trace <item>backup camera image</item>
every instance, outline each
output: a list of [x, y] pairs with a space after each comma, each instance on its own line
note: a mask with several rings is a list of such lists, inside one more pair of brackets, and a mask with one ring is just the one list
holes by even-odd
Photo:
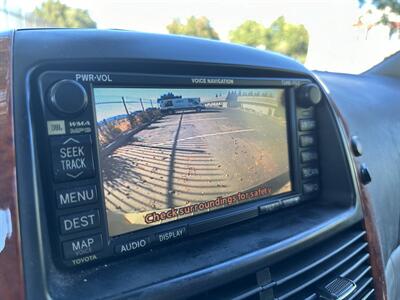
[[221, 209], [291, 191], [284, 89], [260, 88], [207, 88], [203, 89], [149, 88], [95, 88], [94, 93], [103, 183], [110, 235], [114, 236]]

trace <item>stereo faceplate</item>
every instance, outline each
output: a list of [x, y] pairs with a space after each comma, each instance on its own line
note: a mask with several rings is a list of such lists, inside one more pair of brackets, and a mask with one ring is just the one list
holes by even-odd
[[[60, 263], [67, 266], [76, 266], [106, 258], [143, 252], [150, 248], [255, 217], [294, 205], [306, 200], [315, 198], [320, 189], [318, 159], [317, 126], [314, 107], [305, 108], [296, 106], [295, 91], [297, 87], [310, 82], [306, 79], [274, 78], [224, 78], [115, 73], [83, 73], [48, 71], [39, 76], [42, 110], [38, 132], [40, 160], [46, 198], [44, 199], [55, 256]], [[110, 237], [107, 221], [105, 198], [102, 180], [99, 149], [94, 103], [93, 87], [156, 87], [160, 86], [190, 88], [280, 88], [285, 90], [285, 98], [287, 109], [286, 116], [292, 192], [266, 198], [179, 220], [131, 233]], [[55, 87], [60, 86], [60, 82], [69, 83], [84, 101], [73, 101], [71, 107], [65, 103], [73, 93], [55, 96]]]

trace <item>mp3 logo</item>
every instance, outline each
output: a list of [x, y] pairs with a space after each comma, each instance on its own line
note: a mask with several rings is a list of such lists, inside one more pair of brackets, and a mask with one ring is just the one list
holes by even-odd
[[83, 74], [77, 73], [79, 74], [75, 74], [75, 79], [76, 81], [99, 82], [112, 82], [112, 80], [109, 74], [99, 74], [81, 73]]

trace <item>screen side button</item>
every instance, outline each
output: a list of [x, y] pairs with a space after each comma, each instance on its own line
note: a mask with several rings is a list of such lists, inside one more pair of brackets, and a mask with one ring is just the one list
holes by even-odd
[[305, 180], [306, 179], [318, 176], [319, 174], [319, 169], [316, 167], [305, 167], [303, 168], [302, 169], [302, 176]]
[[61, 190], [56, 190], [56, 197], [57, 207], [61, 209], [65, 208], [74, 207], [97, 202], [97, 191], [96, 186], [92, 185], [91, 186], [79, 187], [71, 189]]
[[313, 182], [311, 183], [307, 183], [303, 184], [303, 190], [304, 194], [309, 194], [314, 193], [319, 191], [319, 184], [317, 182]]
[[312, 119], [300, 119], [299, 122], [299, 127], [300, 131], [310, 131], [315, 129], [316, 127], [316, 121]]
[[80, 238], [74, 240], [68, 241], [62, 243], [63, 254], [65, 259], [69, 259], [91, 254], [102, 250], [103, 246], [103, 239], [101, 234]]
[[305, 163], [317, 160], [318, 159], [318, 155], [316, 151], [302, 151], [301, 154], [301, 162], [304, 163]]
[[315, 145], [316, 143], [315, 137], [312, 135], [301, 135], [299, 139], [300, 145], [302, 147], [310, 147]]

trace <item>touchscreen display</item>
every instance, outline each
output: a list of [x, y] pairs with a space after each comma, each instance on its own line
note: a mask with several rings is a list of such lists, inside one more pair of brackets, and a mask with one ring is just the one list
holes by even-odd
[[202, 89], [172, 88], [94, 88], [98, 143], [104, 194], [107, 212], [109, 233], [114, 236], [214, 211], [289, 192], [292, 188], [289, 169], [287, 126], [284, 89], [264, 88], [206, 88]]

